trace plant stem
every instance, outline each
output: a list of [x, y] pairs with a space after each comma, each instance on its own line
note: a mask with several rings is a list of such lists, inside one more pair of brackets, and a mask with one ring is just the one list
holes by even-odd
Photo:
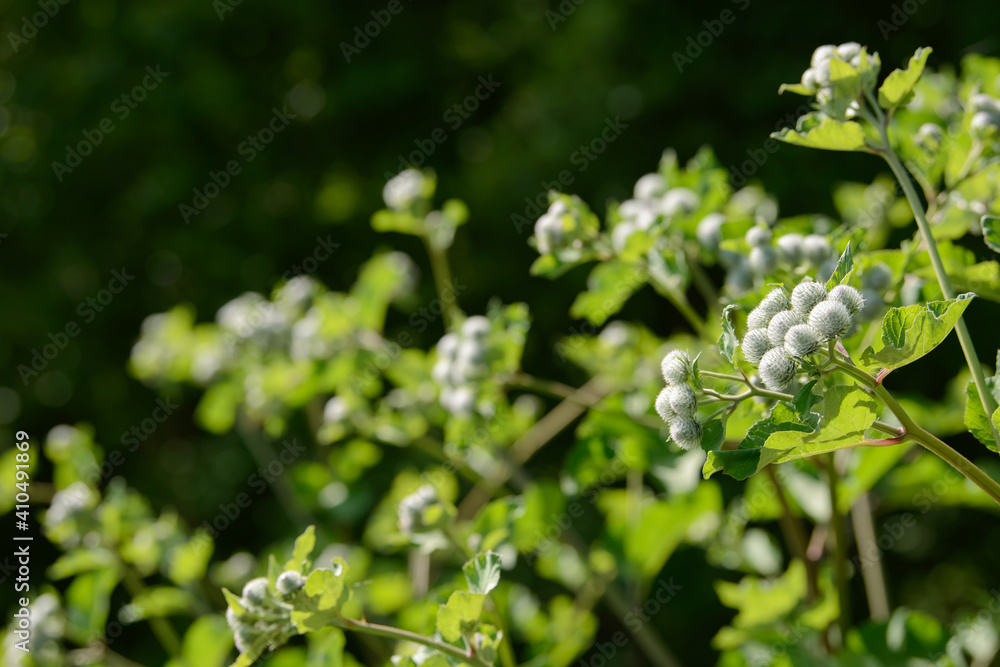
[[[926, 217], [925, 210], [905, 168], [891, 145], [888, 135], [886, 119], [877, 105], [873, 103], [878, 121], [877, 125], [883, 146], [882, 154], [899, 182], [912, 209], [940, 288], [944, 298], [949, 300], [955, 298], [955, 293], [942, 261], [939, 250]], [[982, 367], [964, 319], [960, 317], [955, 328], [965, 358], [972, 375], [995, 442], [1000, 448], [1000, 436], [990, 417], [997, 408], [997, 404], [988, 388]]]
[[472, 489], [463, 499], [459, 507], [459, 518], [470, 519], [514, 473], [515, 467], [524, 463], [553, 438], [586, 412], [588, 408], [601, 400], [607, 392], [598, 378], [593, 378], [575, 392], [573, 397], [565, 399], [531, 427], [510, 446], [507, 464], [498, 463], [495, 472]]
[[964, 476], [982, 489], [992, 499], [1000, 505], [1000, 484], [954, 449], [916, 423], [881, 383], [868, 373], [842, 360], [839, 356], [835, 356], [832, 361], [838, 368], [872, 390], [894, 414], [905, 430], [905, 435], [900, 437], [900, 443], [905, 438], [909, 438], [917, 442], [941, 458]]
[[[279, 503], [291, 519], [301, 528], [318, 523], [308, 510], [300, 506], [293, 488], [284, 473], [273, 478], [272, 486]], [[276, 460], [274, 450], [250, 422], [246, 415], [241, 413], [237, 419], [237, 428], [240, 434], [256, 463], [261, 469], [265, 469]]]
[[850, 601], [847, 570], [847, 553], [845, 519], [839, 508], [838, 489], [838, 474], [836, 469], [834, 453], [830, 452], [824, 458], [827, 475], [831, 509], [830, 522], [832, 526], [834, 539], [834, 575], [838, 591], [839, 609], [837, 620], [840, 631], [840, 643], [843, 644], [850, 625]]
[[352, 619], [343, 618], [331, 624], [337, 627], [346, 630], [402, 641], [407, 641], [425, 646], [465, 663], [479, 667], [493, 667], [477, 656], [470, 650], [464, 650], [446, 643], [440, 642], [430, 637], [392, 627]]
[[880, 558], [868, 558], [867, 554], [878, 553], [877, 538], [875, 531], [869, 493], [863, 493], [851, 509], [851, 517], [858, 549], [860, 568], [865, 587], [871, 619], [876, 622], [888, 621], [890, 608], [888, 598], [888, 592]]
[[[177, 657], [181, 651], [181, 641], [174, 628], [167, 619], [159, 616], [154, 616], [146, 619], [160, 644], [171, 658]], [[129, 565], [122, 563], [123, 579], [123, 584], [133, 599], [143, 594], [146, 590], [145, 585], [142, 580]]]
[[653, 271], [649, 271], [648, 275], [651, 283], [655, 290], [669, 301], [684, 317], [699, 336], [707, 340], [709, 336], [706, 324], [702, 318], [692, 307], [685, 294], [664, 280]]
[[458, 311], [455, 293], [452, 287], [453, 283], [445, 250], [435, 246], [429, 238], [424, 235], [423, 240], [430, 261], [438, 299], [441, 305], [442, 316], [445, 329], [450, 328]]
[[[540, 378], [524, 373], [518, 373], [506, 384], [511, 387], [527, 390], [557, 398], [571, 400], [589, 409], [618, 415], [622, 414], [620, 410], [603, 410], [596, 405], [604, 396], [586, 396], [577, 389], [559, 382]], [[634, 416], [629, 416], [630, 419], [650, 428], [659, 429], [664, 423], [657, 418], [646, 415]]]
[[802, 561], [806, 569], [807, 575], [807, 601], [812, 601], [816, 599], [818, 594], [818, 574], [816, 564], [807, 554], [807, 540], [800, 522], [793, 513], [777, 474], [774, 466], [766, 466], [765, 469], [775, 489], [777, 499], [782, 507], [782, 514], [779, 521], [786, 542], [793, 556]]

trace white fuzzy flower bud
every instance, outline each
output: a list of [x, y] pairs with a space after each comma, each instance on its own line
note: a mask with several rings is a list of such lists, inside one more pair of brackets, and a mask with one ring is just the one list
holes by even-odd
[[491, 327], [489, 319], [483, 316], [478, 315], [467, 318], [462, 325], [461, 330], [462, 336], [478, 340], [485, 338], [490, 333]]
[[717, 212], [706, 215], [698, 224], [696, 230], [696, 236], [700, 244], [705, 248], [713, 251], [717, 249], [722, 240], [722, 234], [721, 229], [726, 219], [724, 215]]
[[452, 332], [443, 336], [439, 341], [437, 345], [437, 353], [438, 357], [443, 359], [454, 360], [460, 340], [458, 336]]
[[675, 413], [682, 417], [690, 417], [694, 415], [697, 410], [698, 404], [697, 396], [691, 386], [685, 384], [673, 386], [668, 388], [669, 392], [669, 400], [670, 406]]
[[454, 415], [466, 416], [471, 415], [474, 409], [476, 396], [474, 391], [468, 384], [453, 388], [449, 387], [442, 389], [440, 396], [440, 402], [442, 406]]
[[670, 189], [666, 192], [661, 201], [661, 205], [664, 215], [671, 216], [685, 214], [689, 214], [698, 208], [700, 204], [700, 199], [695, 192], [687, 188], [678, 187]]
[[756, 247], [769, 244], [773, 238], [773, 234], [769, 228], [763, 225], [755, 225], [748, 230], [745, 235], [745, 241], [752, 247]]
[[248, 602], [253, 605], [259, 606], [269, 597], [268, 582], [266, 578], [261, 577], [253, 579], [246, 583], [242, 591], [242, 597]]
[[865, 300], [862, 294], [856, 288], [846, 285], [838, 285], [833, 288], [828, 295], [827, 300], [839, 302], [843, 304], [847, 309], [850, 315], [854, 315], [863, 309]]
[[970, 97], [970, 107], [976, 112], [986, 112], [995, 115], [1000, 114], [1000, 99], [994, 98], [988, 94], [984, 93], [979, 93]]
[[656, 411], [664, 422], [669, 423], [675, 420], [678, 416], [670, 404], [670, 393], [671, 387], [665, 387], [657, 396], [654, 406]]
[[302, 588], [305, 584], [306, 579], [300, 572], [292, 570], [288, 570], [279, 575], [276, 581], [276, 589], [282, 596], [286, 596]]
[[669, 385], [680, 385], [686, 383], [689, 377], [689, 372], [691, 361], [689, 355], [685, 352], [681, 350], [674, 350], [667, 354], [663, 359], [661, 363], [661, 371], [665, 381]]
[[821, 345], [821, 336], [813, 327], [807, 324], [799, 324], [792, 327], [787, 331], [784, 343], [784, 347], [788, 354], [793, 357], [804, 357], [817, 351]]
[[809, 316], [809, 324], [818, 331], [824, 341], [833, 339], [845, 335], [850, 328], [852, 323], [851, 316], [847, 308], [842, 303], [834, 301], [824, 301], [813, 308]]
[[626, 249], [628, 242], [632, 235], [641, 231], [634, 222], [630, 220], [621, 220], [613, 228], [611, 232], [611, 239], [614, 250], [618, 253], [622, 253]]
[[832, 248], [828, 239], [824, 236], [816, 234], [810, 234], [803, 239], [802, 248], [803, 255], [808, 262], [817, 267], [830, 258], [832, 252]]
[[663, 196], [667, 190], [666, 180], [659, 173], [649, 173], [639, 178], [635, 184], [633, 193], [636, 199], [651, 199]]
[[405, 211], [422, 196], [425, 185], [424, 175], [416, 169], [405, 169], [387, 182], [383, 190], [383, 198], [387, 207], [395, 211]]
[[741, 347], [744, 355], [748, 362], [755, 365], [759, 363], [764, 354], [773, 347], [770, 342], [769, 336], [766, 328], [750, 329], [744, 336]]
[[994, 114], [986, 111], [979, 111], [974, 114], [970, 122], [970, 128], [973, 132], [984, 133], [997, 125], [997, 120]]
[[861, 53], [861, 45], [856, 42], [848, 42], [840, 45], [836, 48], [836, 54], [841, 60], [850, 61]]
[[236, 629], [242, 625], [242, 621], [236, 613], [232, 608], [227, 608], [225, 616], [227, 623], [231, 630], [235, 631]]
[[816, 305], [826, 299], [827, 295], [825, 287], [820, 283], [809, 281], [803, 281], [793, 289], [790, 300], [791, 307], [801, 318], [805, 319]]
[[801, 78], [801, 84], [810, 90], [815, 92], [819, 85], [817, 79], [817, 75], [816, 70], [810, 67], [809, 69], [805, 70]]
[[811, 58], [810, 64], [814, 68], [830, 60], [837, 52], [837, 46], [830, 44], [816, 48]]
[[888, 288], [892, 281], [893, 276], [892, 271], [885, 263], [879, 263], [868, 268], [864, 273], [862, 277], [862, 282], [865, 288], [880, 292]]
[[928, 150], [932, 151], [937, 149], [943, 137], [943, 133], [942, 129], [939, 125], [932, 123], [925, 123], [919, 129], [915, 137], [916, 143], [920, 146]]
[[534, 226], [534, 230], [537, 247], [540, 254], [552, 254], [563, 242], [565, 236], [562, 216], [569, 212], [564, 201], [559, 200], [552, 203], [546, 213], [539, 217]]
[[348, 418], [350, 410], [346, 400], [338, 396], [334, 396], [326, 403], [323, 413], [323, 422], [326, 424], [335, 424], [343, 422]]
[[775, 347], [766, 353], [759, 364], [758, 372], [766, 388], [776, 392], [782, 390], [794, 381], [796, 371], [796, 364], [788, 355], [783, 347]]
[[796, 266], [802, 262], [802, 251], [803, 235], [796, 233], [790, 233], [777, 238], [776, 243], [778, 254], [782, 261], [791, 266]]
[[800, 314], [792, 310], [787, 310], [778, 313], [772, 318], [767, 330], [770, 343], [772, 347], [779, 347], [783, 345], [786, 333], [791, 327], [804, 322]]
[[241, 625], [234, 631], [234, 642], [238, 651], [242, 653], [247, 651], [252, 645], [257, 638], [258, 632], [253, 626]]
[[771, 246], [765, 245], [751, 248], [748, 258], [749, 264], [751, 269], [756, 275], [763, 276], [773, 272], [777, 266], [777, 254]]
[[690, 450], [700, 446], [702, 438], [702, 428], [699, 422], [690, 418], [680, 418], [671, 423], [670, 431], [671, 437], [678, 446], [686, 450]]
[[749, 329], [766, 328], [775, 314], [789, 308], [788, 296], [782, 288], [777, 288], [768, 293], [756, 308], [754, 308], [748, 316], [747, 325]]

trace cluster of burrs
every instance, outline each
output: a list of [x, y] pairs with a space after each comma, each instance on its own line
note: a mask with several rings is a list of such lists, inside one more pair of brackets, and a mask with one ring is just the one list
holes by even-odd
[[683, 449], [688, 450], [700, 446], [702, 438], [702, 427], [697, 419], [698, 397], [694, 389], [689, 382], [693, 375], [692, 362], [688, 354], [680, 350], [674, 350], [666, 355], [661, 363], [662, 374], [667, 385], [656, 398], [655, 408], [660, 417], [669, 425], [671, 438]]
[[846, 285], [838, 285], [828, 292], [822, 284], [806, 279], [794, 288], [789, 296], [782, 287], [771, 291], [747, 317], [747, 331], [742, 342], [743, 354], [750, 363], [757, 366], [759, 376], [769, 390], [780, 391], [793, 383], [802, 359], [821, 350], [827, 344], [847, 334], [853, 323], [853, 317], [864, 309], [865, 299], [857, 289]]
[[263, 577], [252, 579], [244, 586], [239, 602], [240, 610], [230, 607], [225, 615], [233, 634], [236, 647], [242, 654], [256, 644], [265, 640], [275, 645], [280, 645], [289, 637], [297, 634], [291, 619], [292, 605], [286, 601], [306, 584], [305, 575], [295, 570], [288, 570], [278, 576], [273, 591], [268, 579]]
[[467, 416], [473, 414], [477, 394], [476, 383], [489, 374], [489, 337], [491, 326], [490, 320], [483, 316], [472, 316], [465, 321], [458, 331], [446, 334], [437, 344], [437, 353], [438, 359], [432, 370], [432, 376], [441, 385], [440, 404], [453, 414]]

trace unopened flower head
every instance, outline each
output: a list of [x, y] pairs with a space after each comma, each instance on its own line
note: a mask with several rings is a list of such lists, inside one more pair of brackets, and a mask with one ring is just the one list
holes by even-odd
[[765, 353], [758, 367], [759, 374], [767, 389], [774, 391], [780, 391], [787, 387], [795, 379], [796, 371], [796, 365], [783, 347], [775, 347]]
[[802, 252], [805, 259], [811, 264], [818, 267], [830, 257], [833, 251], [832, 246], [826, 237], [818, 234], [811, 234], [804, 237], [802, 241]]
[[778, 256], [774, 249], [768, 245], [761, 245], [752, 248], [749, 254], [748, 259], [751, 270], [757, 275], [762, 276], [772, 273], [777, 267]]
[[766, 328], [774, 316], [779, 312], [789, 308], [788, 294], [781, 288], [776, 288], [763, 298], [758, 306], [752, 310], [747, 319], [747, 325], [749, 329]]
[[790, 265], [796, 266], [802, 262], [802, 247], [804, 238], [801, 234], [795, 233], [790, 233], [782, 236], [776, 240], [777, 252], [782, 261]]
[[768, 336], [772, 347], [779, 347], [783, 345], [786, 333], [791, 327], [803, 322], [803, 318], [795, 311], [791, 310], [787, 310], [777, 313], [771, 320], [767, 329]]
[[666, 355], [661, 363], [661, 369], [664, 379], [668, 385], [679, 385], [687, 382], [690, 374], [691, 359], [687, 352], [680, 350], [674, 350]]
[[392, 210], [400, 212], [410, 209], [425, 193], [426, 183], [425, 176], [419, 171], [415, 169], [406, 169], [388, 181], [383, 190], [383, 198], [387, 207]]
[[300, 572], [293, 570], [288, 570], [279, 575], [276, 581], [276, 588], [280, 595], [286, 596], [291, 594], [300, 589], [305, 585], [306, 579]]
[[791, 327], [787, 332], [784, 343], [784, 347], [790, 356], [795, 357], [804, 357], [817, 351], [821, 348], [822, 338], [820, 333], [809, 324], [799, 324]]
[[675, 420], [671, 423], [670, 430], [671, 437], [677, 445], [686, 450], [690, 450], [700, 446], [702, 438], [702, 428], [699, 422], [695, 419], [682, 417]]
[[695, 192], [687, 188], [679, 187], [670, 189], [666, 192], [661, 201], [661, 205], [663, 212], [666, 216], [685, 215], [693, 212], [700, 206], [700, 198]]
[[809, 324], [818, 331], [824, 341], [831, 340], [846, 334], [850, 328], [852, 323], [851, 315], [843, 303], [836, 301], [824, 301], [813, 308], [809, 316]]
[[682, 417], [690, 417], [694, 415], [697, 410], [698, 404], [697, 396], [692, 388], [686, 384], [673, 386], [668, 388], [669, 403], [672, 410], [678, 415]]
[[748, 230], [745, 235], [745, 240], [752, 248], [767, 245], [772, 241], [773, 235], [770, 229], [764, 225], [755, 225]]
[[667, 190], [667, 185], [663, 176], [657, 173], [649, 173], [639, 178], [635, 184], [633, 194], [636, 199], [653, 199], [663, 196]]
[[803, 281], [793, 289], [790, 301], [791, 308], [802, 318], [806, 318], [815, 306], [827, 298], [827, 292], [824, 286], [820, 283], [809, 281]]
[[726, 220], [724, 215], [718, 212], [714, 212], [707, 215], [699, 221], [696, 230], [696, 236], [700, 244], [705, 248], [712, 251], [717, 250], [722, 240], [722, 227]]
[[774, 346], [771, 344], [767, 329], [761, 328], [748, 330], [744, 337], [741, 346], [745, 357], [750, 363], [755, 365], [759, 363], [764, 354]]
[[678, 417], [677, 413], [672, 409], [670, 402], [670, 393], [671, 387], [665, 387], [657, 396], [654, 406], [657, 413], [663, 421], [669, 424]]
[[253, 605], [258, 606], [262, 605], [269, 596], [270, 598], [268, 579], [261, 577], [253, 579], [246, 583], [242, 591], [242, 597], [248, 602]]
[[865, 300], [862, 294], [856, 289], [847, 285], [838, 285], [831, 290], [827, 298], [828, 300], [842, 303], [847, 309], [850, 315], [855, 315], [863, 309]]

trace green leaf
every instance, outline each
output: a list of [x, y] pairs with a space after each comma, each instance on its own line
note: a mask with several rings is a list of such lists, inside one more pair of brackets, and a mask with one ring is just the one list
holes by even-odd
[[463, 569], [470, 592], [483, 594], [487, 594], [498, 585], [501, 577], [501, 558], [498, 553], [488, 552], [480, 555], [464, 564]]
[[347, 602], [350, 596], [350, 590], [346, 584], [346, 564], [341, 558], [334, 558], [332, 569], [316, 569], [308, 577], [302, 591], [303, 596], [297, 599], [291, 618], [300, 633], [317, 630], [329, 624], [331, 620], [339, 617], [341, 606]]
[[[758, 472], [767, 465], [815, 455], [851, 446], [865, 439], [865, 432], [878, 416], [878, 406], [875, 398], [858, 386], [835, 386], [828, 389], [823, 396], [819, 432], [801, 423], [783, 403], [775, 406], [770, 417], [755, 424], [736, 450], [709, 452], [702, 474], [707, 478], [720, 470], [737, 479], [744, 479]], [[812, 399], [803, 398], [801, 402], [806, 403]]]
[[882, 369], [892, 370], [906, 365], [924, 356], [940, 344], [954, 328], [962, 314], [976, 295], [970, 292], [947, 301], [938, 301], [890, 309], [883, 318], [881, 341], [865, 350], [858, 365], [865, 370], [873, 372]]
[[713, 419], [704, 423], [702, 429], [702, 448], [708, 451], [714, 450], [721, 446], [725, 439], [726, 430], [725, 425], [720, 419]]
[[185, 585], [201, 579], [205, 573], [213, 552], [214, 544], [206, 530], [198, 530], [190, 541], [176, 547], [169, 553], [167, 575], [176, 584]]
[[927, 59], [933, 50], [928, 47], [920, 47], [911, 58], [906, 70], [894, 70], [883, 83], [878, 92], [878, 99], [880, 106], [887, 110], [891, 110], [907, 102], [911, 95], [915, 85], [922, 75]]
[[735, 334], [734, 328], [731, 322], [730, 313], [738, 306], [734, 304], [726, 306], [723, 312], [721, 318], [722, 333], [717, 342], [718, 347], [723, 357], [731, 364], [733, 363], [737, 346], [739, 342]]
[[311, 525], [295, 540], [291, 558], [284, 564], [284, 571], [294, 570], [304, 574], [310, 567], [309, 556], [315, 548], [315, 527]]
[[222, 588], [222, 591], [227, 602], [229, 608], [233, 610], [238, 616], [244, 614], [246, 611], [242, 604], [240, 597], [230, 591], [226, 588]]
[[116, 586], [119, 579], [118, 571], [114, 568], [107, 568], [86, 573], [76, 577], [65, 592], [66, 608], [66, 636], [82, 646], [102, 635], [109, 614], [111, 593]]
[[[966, 388], [966, 396], [965, 423], [971, 433], [983, 444], [994, 452], [998, 451], [996, 443], [994, 439], [990, 421], [985, 414], [980, 396], [974, 382], [969, 382]], [[989, 378], [986, 382], [995, 395], [995, 382], [994, 378]], [[992, 415], [992, 420], [995, 425], [1000, 417], [1000, 408]]]
[[812, 412], [812, 408], [822, 401], [822, 397], [811, 392], [819, 380], [813, 380], [802, 387], [794, 396], [791, 403], [796, 413], [802, 422], [810, 426], [814, 431], [819, 429], [820, 415], [816, 413]]
[[470, 636], [475, 630], [483, 610], [485, 599], [485, 594], [462, 591], [456, 591], [449, 598], [446, 604], [440, 607], [437, 613], [436, 625], [443, 638], [450, 642], [457, 642], [464, 636]]
[[996, 253], [1000, 253], [1000, 217], [986, 215], [982, 217], [981, 222], [982, 232], [986, 245]]
[[599, 264], [593, 269], [587, 280], [588, 290], [577, 295], [569, 313], [576, 318], [584, 318], [596, 325], [601, 325], [610, 317], [618, 312], [631, 295], [645, 283], [646, 277], [643, 271], [639, 270], [636, 266], [617, 261], [607, 261]]
[[228, 627], [225, 619], [218, 615], [207, 615], [199, 618], [193, 622], [184, 635], [182, 647], [181, 659], [168, 663], [168, 667], [220, 667], [226, 664], [226, 660], [234, 644], [232, 633]]
[[864, 131], [858, 123], [851, 121], [837, 121], [830, 118], [825, 118], [815, 127], [803, 134], [789, 128], [771, 134], [771, 137], [790, 144], [825, 150], [850, 151], [862, 151], [867, 149]]
[[848, 241], [844, 251], [840, 257], [836, 269], [826, 284], [826, 289], [829, 290], [838, 285], [845, 284], [848, 280], [854, 268], [853, 255], [850, 241]]
[[782, 619], [796, 609], [807, 593], [807, 580], [805, 564], [798, 560], [792, 560], [785, 574], [770, 580], [763, 580], [756, 577], [746, 576], [738, 583], [719, 581], [715, 583], [715, 589], [722, 604], [739, 612], [732, 622], [734, 627], [752, 627], [773, 623]]
[[815, 91], [811, 88], [807, 87], [800, 83], [795, 83], [791, 84], [782, 84], [779, 87], [779, 95], [786, 91], [796, 94], [808, 97], [811, 97], [815, 95]]
[[125, 624], [135, 623], [150, 618], [173, 616], [185, 613], [194, 606], [194, 596], [188, 591], [180, 588], [169, 586], [155, 586], [146, 589], [134, 597], [130, 603], [121, 608], [118, 619]]

